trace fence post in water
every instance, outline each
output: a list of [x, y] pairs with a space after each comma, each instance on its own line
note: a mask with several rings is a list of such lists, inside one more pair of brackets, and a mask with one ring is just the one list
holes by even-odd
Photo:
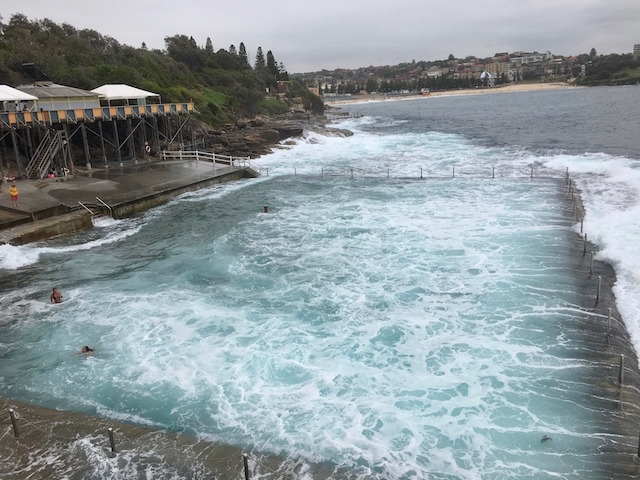
[[620, 368], [619, 373], [618, 382], [620, 385], [624, 384], [624, 355], [621, 355], [620, 358]]
[[455, 167], [453, 167], [453, 173], [452, 178], [455, 178]]
[[569, 183], [568, 182], [569, 177], [568, 166], [566, 169], [565, 184]]
[[323, 179], [324, 174], [323, 167], [321, 170], [321, 176]]
[[610, 308], [608, 308], [608, 314], [607, 333], [607, 342], [609, 345], [610, 341], [610, 337], [611, 323], [611, 317], [612, 309]]
[[591, 277], [593, 273], [593, 265], [594, 253], [592, 250], [591, 255], [590, 269], [589, 276]]
[[584, 216], [581, 216], [580, 219], [581, 226], [581, 230], [580, 231], [582, 235], [583, 232], [583, 226]]
[[492, 167], [492, 178], [495, 178], [495, 167]]
[[583, 256], [587, 255], [586, 254], [587, 244], [587, 235], [585, 232], [584, 237], [584, 241]]
[[601, 287], [601, 276], [598, 276], [598, 285], [596, 301], [596, 305], [599, 303]]
[[112, 428], [108, 428], [108, 432], [110, 443], [111, 451], [112, 453], [116, 453], [115, 444], [113, 433], [113, 429]]
[[387, 178], [389, 178], [389, 169], [387, 169]]
[[424, 169], [420, 168], [420, 177], [422, 180], [423, 176], [423, 170]]
[[19, 430], [17, 424], [17, 423], [13, 409], [9, 409], [9, 412], [13, 428], [15, 437], [19, 437]]
[[533, 178], [534, 168], [532, 165], [531, 170], [531, 181]]
[[245, 452], [245, 454], [243, 454], [243, 460], [244, 466], [245, 480], [250, 480], [249, 471], [248, 460], [248, 456]]

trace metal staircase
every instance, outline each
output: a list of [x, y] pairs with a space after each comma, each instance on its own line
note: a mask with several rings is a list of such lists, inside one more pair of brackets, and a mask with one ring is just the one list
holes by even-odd
[[56, 155], [64, 145], [64, 132], [50, 129], [47, 129], [45, 135], [25, 170], [27, 178], [32, 179], [42, 179], [50, 170]]

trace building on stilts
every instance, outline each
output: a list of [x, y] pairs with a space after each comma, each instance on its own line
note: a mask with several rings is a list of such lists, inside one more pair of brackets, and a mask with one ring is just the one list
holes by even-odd
[[193, 102], [177, 103], [162, 103], [160, 95], [125, 85], [105, 85], [91, 91], [56, 84], [47, 80], [12, 88], [0, 84], [0, 173], [3, 177], [12, 176], [28, 179], [40, 179], [50, 174], [61, 175], [72, 172], [77, 165], [90, 170], [92, 166], [105, 168], [121, 165], [127, 162], [149, 161], [163, 150], [177, 150], [194, 149], [191, 138], [191, 114], [195, 112]]

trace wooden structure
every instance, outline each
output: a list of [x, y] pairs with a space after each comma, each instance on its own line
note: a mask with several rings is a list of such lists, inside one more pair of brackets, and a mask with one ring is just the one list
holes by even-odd
[[184, 145], [185, 126], [190, 125], [191, 113], [195, 112], [193, 103], [146, 103], [146, 97], [152, 97], [157, 102], [161, 101], [159, 95], [125, 86], [136, 92], [133, 98], [120, 98], [115, 101], [104, 94], [54, 84], [50, 82], [39, 82], [33, 85], [22, 86], [15, 89], [37, 98], [20, 110], [5, 108], [0, 113], [0, 172], [4, 177], [6, 168], [15, 165], [18, 175], [24, 178], [41, 178], [53, 171], [60, 173], [66, 170], [73, 170], [75, 162], [84, 163], [89, 170], [92, 162], [98, 161], [107, 167], [111, 161], [119, 164], [126, 160], [148, 159], [162, 150], [191, 149], [191, 145]]

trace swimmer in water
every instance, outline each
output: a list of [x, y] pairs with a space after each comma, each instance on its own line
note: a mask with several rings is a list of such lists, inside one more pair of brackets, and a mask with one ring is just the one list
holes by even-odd
[[57, 304], [62, 302], [63, 295], [57, 290], [57, 288], [53, 288], [53, 291], [50, 297], [51, 303]]
[[91, 355], [93, 351], [95, 350], [91, 348], [85, 345], [85, 347], [84, 345], [79, 353], [84, 354]]

